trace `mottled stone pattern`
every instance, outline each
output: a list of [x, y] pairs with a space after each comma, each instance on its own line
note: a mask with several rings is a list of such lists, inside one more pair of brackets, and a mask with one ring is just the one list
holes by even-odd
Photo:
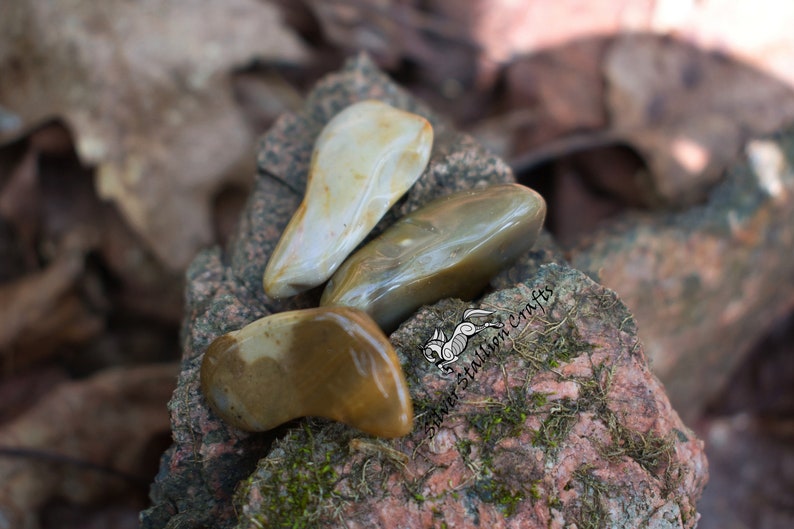
[[[275, 527], [400, 527], [509, 528], [628, 527], [672, 528], [695, 527], [697, 520], [696, 503], [708, 477], [703, 445], [673, 411], [659, 381], [649, 372], [634, 319], [614, 293], [564, 265], [544, 265], [530, 281], [491, 294], [474, 304], [449, 299], [422, 309], [390, 337], [405, 369], [415, 405], [416, 419], [413, 434], [393, 441], [379, 441], [341, 425], [321, 420], [308, 420], [288, 432], [238, 490], [235, 499], [240, 528]], [[488, 319], [505, 325], [476, 334], [447, 377], [421, 354], [421, 347], [437, 326], [449, 335], [466, 309], [474, 306], [495, 312]]]
[[766, 334], [772, 324], [794, 308], [794, 138], [794, 129], [766, 139], [747, 143], [747, 160], [732, 167], [704, 204], [679, 212], [627, 215], [621, 222], [594, 233], [591, 240], [571, 252], [571, 264], [607, 286], [616, 290], [635, 316], [654, 372], [662, 379], [676, 408], [686, 420], [694, 420], [707, 404], [725, 385], [730, 375], [753, 344]]
[[198, 378], [201, 356], [214, 338], [267, 314], [297, 308], [316, 306], [319, 300], [319, 289], [279, 302], [266, 298], [262, 286], [262, 276], [269, 256], [302, 197], [314, 141], [325, 123], [338, 111], [356, 101], [373, 98], [422, 115], [433, 124], [435, 131], [433, 154], [427, 170], [407, 195], [395, 205], [374, 230], [373, 236], [406, 213], [433, 199], [456, 190], [514, 181], [512, 174], [504, 163], [486, 152], [469, 137], [453, 131], [422, 104], [414, 100], [382, 74], [365, 56], [349, 61], [344, 69], [321, 82], [310, 96], [303, 113], [284, 115], [261, 141], [257, 183], [244, 212], [236, 236], [225, 251], [213, 249], [199, 255], [188, 271], [185, 320], [183, 327], [183, 368], [170, 406], [174, 443], [163, 457], [160, 472], [151, 491], [153, 506], [142, 514], [142, 527], [149, 529], [169, 528], [228, 527], [237, 521], [231, 498], [237, 483], [252, 473], [256, 461], [267, 453], [269, 445], [279, 432], [251, 435], [231, 428], [211, 413], [199, 389]]

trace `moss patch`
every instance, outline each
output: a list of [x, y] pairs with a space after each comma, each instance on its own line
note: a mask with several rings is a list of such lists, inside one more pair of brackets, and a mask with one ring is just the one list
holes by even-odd
[[605, 502], [609, 494], [608, 487], [592, 474], [592, 469], [586, 465], [574, 471], [574, 477], [581, 487], [578, 503], [574, 513], [577, 528], [584, 529], [601, 529], [609, 526], [610, 518]]
[[278, 444], [294, 448], [288, 451], [277, 447], [269, 457], [261, 462], [257, 473], [241, 483], [235, 495], [235, 504], [244, 506], [252, 487], [257, 488], [263, 499], [261, 511], [247, 519], [253, 526], [280, 528], [314, 528], [318, 521], [325, 518], [332, 512], [331, 504], [345, 501], [334, 489], [339, 478], [333, 466], [340, 461], [339, 453], [332, 450], [317, 450], [312, 432], [312, 425], [304, 423], [301, 429], [292, 431]]
[[478, 433], [484, 444], [483, 455], [492, 452], [495, 444], [505, 437], [513, 437], [519, 435], [530, 410], [525, 394], [519, 393], [512, 398], [508, 403], [492, 402], [487, 402], [487, 410], [478, 414], [471, 414], [467, 416], [468, 422]]
[[673, 460], [676, 435], [672, 432], [666, 436], [661, 436], [652, 430], [644, 433], [635, 431], [626, 427], [614, 411], [609, 408], [607, 404], [608, 393], [612, 384], [613, 370], [603, 365], [594, 367], [594, 376], [591, 382], [583, 386], [583, 398], [587, 400], [591, 409], [596, 412], [599, 418], [607, 428], [612, 439], [612, 444], [601, 448], [601, 455], [608, 460], [613, 460], [624, 457], [632, 459], [648, 472], [653, 475], [666, 477], [674, 470], [671, 465]]
[[505, 516], [510, 516], [515, 513], [518, 506], [524, 499], [526, 494], [521, 490], [515, 490], [507, 486], [502, 480], [494, 478], [486, 478], [476, 481], [474, 488], [475, 492], [480, 499], [485, 502], [494, 504], [500, 507]]
[[577, 314], [577, 307], [573, 306], [561, 321], [549, 321], [543, 320], [543, 327], [539, 329], [524, 329], [514, 342], [514, 350], [529, 362], [531, 368], [529, 373], [528, 380], [538, 372], [552, 369], [569, 362], [583, 353], [593, 350], [593, 345], [583, 339], [579, 330], [573, 322]]
[[548, 453], [553, 453], [559, 446], [562, 441], [567, 438], [577, 419], [580, 412], [579, 401], [566, 398], [554, 403], [548, 415], [541, 424], [540, 428], [533, 433], [532, 440], [533, 446], [545, 448]]

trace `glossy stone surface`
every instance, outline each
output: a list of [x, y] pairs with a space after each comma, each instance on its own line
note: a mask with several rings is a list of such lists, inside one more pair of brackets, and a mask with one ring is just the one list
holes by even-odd
[[448, 297], [470, 299], [482, 291], [492, 276], [532, 247], [544, 222], [546, 208], [544, 198], [529, 188], [516, 184], [505, 184], [477, 190], [459, 192], [437, 200], [405, 217], [353, 255], [339, 268], [327, 285], [321, 300], [321, 306], [347, 306], [359, 308], [372, 316], [385, 331], [390, 332], [421, 306]]
[[433, 141], [433, 131], [430, 123], [421, 116], [400, 110], [378, 101], [368, 100], [351, 105], [331, 119], [322, 131], [315, 144], [305, 196], [284, 232], [265, 270], [264, 289], [271, 298], [284, 298], [321, 284], [329, 278], [349, 254], [367, 235], [391, 206], [412, 186], [422, 173], [429, 159]]
[[353, 308], [335, 307], [309, 309], [279, 313], [255, 321], [241, 329], [219, 337], [209, 346], [201, 365], [201, 388], [213, 410], [225, 420], [238, 428], [251, 431], [267, 431], [296, 417], [319, 416], [342, 422], [369, 434], [388, 438], [406, 435], [412, 430], [413, 408], [402, 370], [390, 342], [368, 315]]

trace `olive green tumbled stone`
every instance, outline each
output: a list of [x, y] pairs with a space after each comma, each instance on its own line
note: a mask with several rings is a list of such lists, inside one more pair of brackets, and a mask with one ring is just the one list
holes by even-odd
[[321, 298], [321, 306], [338, 305], [355, 307], [368, 313], [385, 331], [390, 332], [420, 307], [447, 297], [470, 299], [480, 293], [494, 275], [532, 247], [543, 224], [546, 208], [544, 199], [532, 189], [518, 184], [504, 184], [478, 190], [462, 191], [437, 200], [409, 214], [346, 260], [329, 281]]

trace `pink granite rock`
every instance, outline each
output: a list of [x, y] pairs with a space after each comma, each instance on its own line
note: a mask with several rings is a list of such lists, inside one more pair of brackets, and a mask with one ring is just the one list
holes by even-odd
[[[423, 203], [456, 190], [514, 180], [508, 168], [465, 136], [456, 133], [388, 80], [362, 57], [318, 85], [301, 114], [283, 116], [262, 141], [257, 184], [229, 250], [212, 249], [200, 255], [189, 269], [183, 344], [183, 369], [170, 406], [174, 444], [163, 457], [160, 473], [151, 491], [153, 506], [141, 515], [143, 528], [256, 527], [557, 527], [599, 525], [666, 527], [693, 527], [697, 520], [696, 503], [708, 476], [701, 444], [674, 413], [659, 383], [647, 369], [633, 319], [615, 294], [566, 266], [542, 264], [560, 258], [548, 234], [517, 265], [493, 280], [495, 291], [471, 305], [448, 299], [420, 311], [391, 336], [402, 362], [415, 403], [416, 423], [412, 435], [385, 443], [340, 424], [313, 419], [300, 419], [268, 433], [250, 434], [233, 429], [213, 414], [199, 390], [198, 371], [203, 353], [213, 338], [269, 313], [315, 305], [319, 294], [314, 290], [281, 303], [267, 298], [261, 288], [262, 272], [282, 230], [301, 199], [312, 145], [323, 124], [339, 109], [360, 99], [377, 98], [426, 116], [434, 125], [436, 139], [430, 165], [415, 186], [376, 227], [375, 233]], [[494, 311], [490, 320], [504, 324], [476, 335], [453, 368], [457, 374], [446, 376], [419, 351], [438, 326], [449, 335], [470, 305]]]
[[722, 390], [730, 375], [757, 340], [794, 307], [794, 161], [794, 129], [772, 137], [751, 141], [746, 145], [747, 161], [731, 167], [722, 182], [711, 191], [705, 203], [685, 210], [660, 213], [629, 213], [592, 234], [590, 238], [571, 251], [571, 264], [617, 292], [636, 317], [652, 368], [665, 384], [672, 402], [687, 422], [694, 420], [709, 400]]
[[[453, 527], [457, 528], [640, 527], [662, 528], [695, 527], [698, 517], [695, 506], [707, 479], [707, 465], [702, 443], [681, 423], [655, 376], [648, 370], [634, 320], [615, 294], [576, 271], [560, 265], [545, 265], [530, 283], [495, 292], [473, 305], [450, 299], [422, 309], [390, 337], [405, 368], [416, 411], [415, 431], [403, 438], [389, 442], [373, 439], [343, 425], [310, 419], [287, 432], [238, 490], [235, 502], [240, 528], [294, 525], [300, 527]], [[473, 338], [447, 377], [419, 351], [437, 326], [449, 335], [466, 309], [474, 306], [495, 312], [487, 321], [501, 322], [504, 327], [487, 329]]]

